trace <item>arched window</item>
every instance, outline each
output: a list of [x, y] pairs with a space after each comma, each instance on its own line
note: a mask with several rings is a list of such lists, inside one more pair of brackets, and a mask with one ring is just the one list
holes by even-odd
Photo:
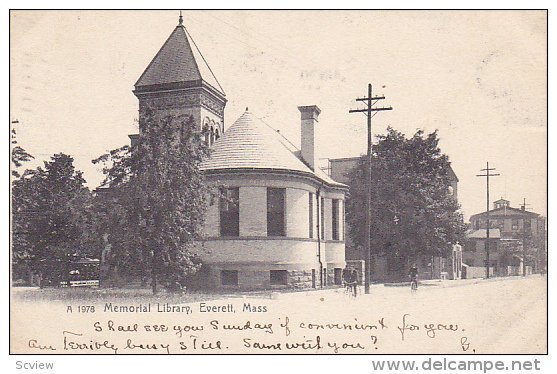
[[209, 117], [205, 117], [205, 118], [203, 121], [203, 126], [202, 128], [204, 140], [205, 144], [209, 146], [210, 144], [210, 128], [209, 130], [210, 125], [210, 121]]
[[215, 133], [215, 141], [219, 139], [220, 135], [219, 130], [220, 129], [216, 128]]
[[204, 125], [203, 130], [203, 135], [204, 141], [206, 145], [209, 145], [210, 139], [210, 132], [208, 126], [209, 125]]
[[213, 145], [213, 144], [215, 140], [215, 132], [213, 127], [211, 125], [210, 132], [210, 140], [209, 145]]

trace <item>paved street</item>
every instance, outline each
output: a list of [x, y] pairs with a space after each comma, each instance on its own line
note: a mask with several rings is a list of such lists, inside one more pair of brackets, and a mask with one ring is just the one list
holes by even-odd
[[[408, 286], [398, 287], [372, 286], [370, 295], [359, 295], [355, 300], [339, 289], [279, 293], [261, 292], [238, 295], [195, 295], [153, 296], [133, 290], [118, 290], [118, 294], [100, 290], [61, 290], [15, 289], [12, 304], [12, 329], [20, 339], [13, 346], [26, 350], [27, 339], [36, 338], [58, 341], [62, 330], [83, 332], [88, 339], [101, 338], [92, 328], [94, 321], [112, 320], [127, 324], [132, 322], [178, 325], [206, 325], [205, 330], [198, 336], [208, 340], [223, 340], [229, 344], [229, 353], [311, 353], [305, 350], [289, 352], [253, 348], [253, 342], [272, 344], [279, 342], [315, 342], [318, 337], [324, 347], [313, 351], [331, 353], [331, 348], [325, 344], [347, 344], [348, 348], [340, 349], [338, 353], [494, 353], [544, 353], [546, 349], [546, 278], [536, 275], [528, 277], [498, 278], [487, 280], [471, 280], [432, 282], [428, 285], [422, 284], [416, 294], [412, 294]], [[243, 325], [270, 324], [274, 325], [273, 332], [253, 330], [215, 331], [210, 321]], [[148, 313], [112, 313], [103, 308], [108, 302], [114, 305], [151, 304], [153, 309]], [[154, 307], [162, 302], [190, 307], [192, 313], [158, 313]], [[75, 309], [80, 305], [96, 305], [95, 313], [84, 314]], [[140, 338], [165, 338], [161, 335], [138, 334]], [[246, 304], [253, 308], [265, 307], [264, 313], [246, 309]], [[166, 337], [172, 342], [178, 337], [171, 331]], [[108, 335], [115, 340], [130, 337], [126, 334], [120, 336]], [[68, 313], [67, 306], [73, 306], [73, 313]], [[352, 348], [359, 343], [363, 348]], [[246, 344], [243, 338], [251, 339]]]
[[[421, 285], [416, 294], [412, 294], [409, 287], [386, 287], [382, 285], [372, 285], [370, 295], [361, 295], [355, 300], [351, 300], [342, 292], [325, 291], [312, 293], [280, 295], [279, 298], [293, 302], [302, 296], [306, 305], [318, 304], [320, 300], [325, 305], [342, 304], [347, 313], [355, 316], [376, 315], [383, 315], [396, 318], [408, 313], [413, 320], [423, 323], [458, 323], [471, 335], [467, 339], [473, 343], [477, 353], [543, 353], [546, 349], [546, 333], [547, 305], [546, 278], [535, 274], [526, 278], [516, 277], [435, 282], [431, 281], [428, 286]], [[424, 345], [407, 347], [403, 344], [386, 345], [384, 349], [395, 352], [444, 353], [442, 352], [463, 353], [453, 350], [439, 341], [429, 340]]]

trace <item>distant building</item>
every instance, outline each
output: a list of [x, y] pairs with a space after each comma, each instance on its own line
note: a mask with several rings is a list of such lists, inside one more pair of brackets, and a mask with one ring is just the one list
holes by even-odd
[[[526, 211], [524, 205], [519, 209], [510, 206], [510, 201], [501, 198], [493, 203], [493, 209], [489, 211], [490, 223], [490, 265], [493, 269], [493, 274], [502, 276], [522, 274], [522, 262], [526, 261], [527, 271], [537, 272], [544, 262], [545, 252], [545, 218], [537, 213]], [[467, 235], [468, 242], [464, 249], [464, 263], [469, 266], [485, 267], [486, 256], [487, 226], [487, 211], [470, 216], [470, 229]], [[524, 259], [523, 241], [526, 241], [526, 259]]]
[[[510, 201], [501, 198], [493, 203], [493, 209], [489, 211], [490, 221], [490, 228], [496, 228], [500, 230], [501, 234], [501, 238], [508, 239], [522, 239], [524, 233], [530, 237], [540, 240], [545, 238], [545, 218], [539, 214], [525, 210], [524, 205], [520, 208], [514, 208], [510, 206]], [[487, 228], [487, 212], [475, 214], [470, 217], [470, 227], [474, 230], [484, 229]]]
[[[456, 279], [461, 278], [462, 264], [462, 246], [458, 244], [453, 246], [453, 250], [451, 256], [447, 257], [423, 257], [418, 260], [418, 267], [420, 270], [420, 277], [423, 279], [437, 279], [441, 278]], [[362, 156], [356, 157], [329, 159], [329, 169], [331, 178], [344, 184], [351, 185], [351, 173], [356, 167]], [[388, 280], [390, 276], [387, 266], [386, 257], [374, 255], [371, 260], [371, 281], [381, 281]], [[361, 261], [365, 259], [365, 249], [355, 246], [349, 235], [349, 231], [347, 231], [346, 246], [346, 257], [347, 261]], [[458, 197], [458, 178], [451, 167], [449, 170], [450, 183], [449, 190], [456, 200]]]
[[146, 125], [143, 114], [148, 106], [154, 111], [156, 117], [191, 115], [200, 126], [210, 130], [207, 142], [211, 147], [211, 156], [200, 165], [209, 182], [219, 186], [225, 197], [212, 202], [208, 209], [205, 227], [206, 236], [201, 255], [204, 265], [198, 279], [205, 287], [216, 288], [248, 289], [252, 288], [317, 287], [321, 284], [341, 284], [341, 271], [345, 267], [344, 202], [348, 186], [335, 181], [317, 167], [314, 149], [314, 134], [320, 112], [316, 105], [297, 107], [301, 115], [301, 150], [296, 149], [280, 134], [247, 110], [225, 132], [224, 111], [226, 101], [224, 91], [181, 21], [136, 83], [134, 93], [139, 99], [139, 134], [129, 135], [133, 145]]

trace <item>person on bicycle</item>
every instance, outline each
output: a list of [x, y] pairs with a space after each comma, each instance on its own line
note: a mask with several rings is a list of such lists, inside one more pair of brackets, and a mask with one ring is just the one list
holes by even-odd
[[352, 285], [354, 282], [352, 268], [347, 265], [343, 271], [343, 275], [342, 273], [344, 285], [347, 292], [352, 291], [353, 291]]
[[411, 267], [408, 274], [411, 280], [411, 286], [414, 285], [417, 290], [418, 282], [417, 284], [418, 270], [417, 265], [414, 263]]

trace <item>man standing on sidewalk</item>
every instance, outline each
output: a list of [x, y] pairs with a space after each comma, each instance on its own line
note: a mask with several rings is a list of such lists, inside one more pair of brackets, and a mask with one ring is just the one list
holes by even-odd
[[354, 297], [358, 296], [357, 295], [357, 287], [359, 283], [359, 275], [358, 270], [354, 267], [352, 267], [351, 270], [351, 275], [350, 277], [352, 281], [352, 285]]

